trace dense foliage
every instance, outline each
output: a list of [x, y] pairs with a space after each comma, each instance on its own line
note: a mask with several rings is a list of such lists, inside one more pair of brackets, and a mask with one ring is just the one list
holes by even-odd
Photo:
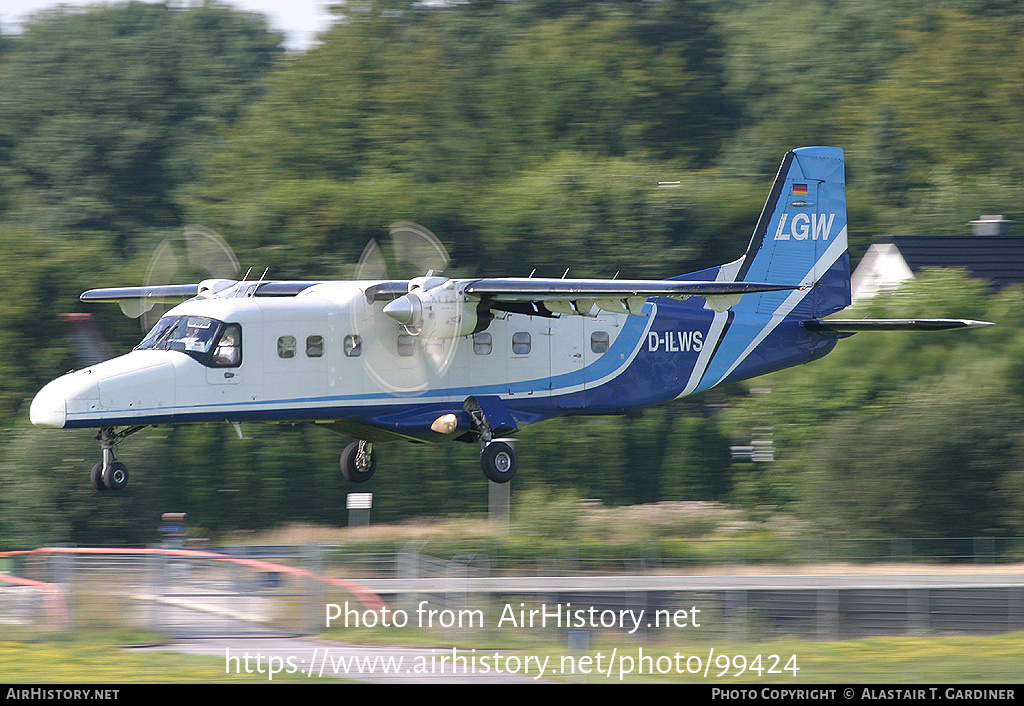
[[[336, 468], [343, 440], [309, 427], [245, 427], [243, 440], [228, 425], [148, 430], [125, 443], [134, 478], [123, 497], [95, 496], [85, 479], [99, 452], [90, 435], [31, 429], [23, 403], [46, 380], [76, 364], [60, 312], [87, 310], [75, 297], [89, 286], [141, 283], [154, 244], [196, 222], [219, 231], [253, 270], [281, 278], [348, 276], [365, 243], [398, 219], [420, 221], [443, 238], [454, 258], [449, 274], [550, 275], [664, 277], [730, 260], [742, 253], [777, 161], [788, 148], [832, 143], [847, 148], [852, 250], [859, 255], [873, 233], [958, 233], [983, 211], [1023, 220], [1024, 3], [1011, 0], [885, 3], [878, 0], [663, 0], [652, 2], [475, 1], [443, 5], [402, 0], [352, 0], [318, 47], [287, 56], [263, 19], [212, 2], [120, 5], [48, 11], [27, 24], [25, 34], [0, 37], [0, 254], [7, 266], [0, 284], [0, 403], [7, 437], [0, 447], [0, 543], [148, 541], [161, 510], [184, 510], [211, 533], [296, 520], [343, 523], [346, 486]], [[804, 514], [819, 530], [877, 535], [1000, 534], [1023, 531], [1021, 298], [948, 273], [932, 275], [873, 305], [884, 315], [964, 315], [998, 321], [998, 329], [950, 334], [854, 336], [822, 362], [752, 383], [763, 395], [734, 385], [691, 400], [615, 418], [561, 420], [524, 431], [517, 488], [542, 485], [617, 504], [705, 498], [780, 506]], [[423, 448], [391, 444], [373, 481], [377, 519], [482, 510], [487, 492], [472, 447]], [[777, 462], [734, 463], [728, 450], [770, 426]], [[139, 329], [106, 307], [91, 309], [121, 351], [134, 344]]]

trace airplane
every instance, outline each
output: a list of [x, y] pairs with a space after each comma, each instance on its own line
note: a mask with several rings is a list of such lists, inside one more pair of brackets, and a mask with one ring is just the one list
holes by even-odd
[[167, 311], [131, 353], [57, 377], [36, 395], [29, 410], [32, 424], [58, 428], [98, 428], [103, 459], [92, 468], [91, 481], [97, 490], [121, 490], [128, 482], [128, 470], [114, 452], [119, 442], [149, 425], [213, 422], [309, 423], [354, 439], [340, 456], [341, 472], [351, 481], [364, 482], [374, 474], [379, 458], [378, 444], [401, 440], [433, 444], [456, 440], [479, 445], [482, 471], [491, 482], [506, 483], [517, 473], [518, 463], [511, 436], [527, 425], [565, 415], [622, 413], [817, 359], [831, 351], [839, 339], [860, 331], [949, 329], [987, 324], [965, 319], [826, 319], [851, 304], [843, 150], [835, 147], [804, 147], [786, 153], [744, 255], [730, 263], [662, 280], [511, 278], [450, 279], [433, 272], [407, 280], [285, 281], [209, 279], [197, 284], [95, 289], [80, 295], [83, 302], [112, 301], [139, 312], [157, 301], [186, 300]]

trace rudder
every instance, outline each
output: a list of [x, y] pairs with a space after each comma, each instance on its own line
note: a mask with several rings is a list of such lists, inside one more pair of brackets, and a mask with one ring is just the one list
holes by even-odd
[[791, 314], [806, 318], [820, 318], [849, 306], [851, 301], [843, 150], [835, 147], [805, 147], [786, 153], [736, 276], [736, 281], [754, 281], [805, 286], [804, 295], [794, 302], [790, 292], [764, 293], [751, 298], [758, 314]]

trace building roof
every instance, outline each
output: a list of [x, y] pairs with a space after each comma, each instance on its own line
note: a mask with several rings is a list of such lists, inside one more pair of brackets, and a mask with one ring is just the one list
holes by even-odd
[[1006, 235], [892, 235], [874, 237], [875, 244], [894, 244], [913, 273], [929, 267], [966, 268], [973, 277], [989, 280], [998, 288], [1011, 284], [1024, 283], [1024, 236]]

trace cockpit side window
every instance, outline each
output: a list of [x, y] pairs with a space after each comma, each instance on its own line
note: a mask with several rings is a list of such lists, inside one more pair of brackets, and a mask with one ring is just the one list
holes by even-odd
[[210, 363], [214, 367], [236, 367], [240, 365], [242, 359], [241, 326], [236, 323], [224, 325], [223, 331], [213, 350]]

